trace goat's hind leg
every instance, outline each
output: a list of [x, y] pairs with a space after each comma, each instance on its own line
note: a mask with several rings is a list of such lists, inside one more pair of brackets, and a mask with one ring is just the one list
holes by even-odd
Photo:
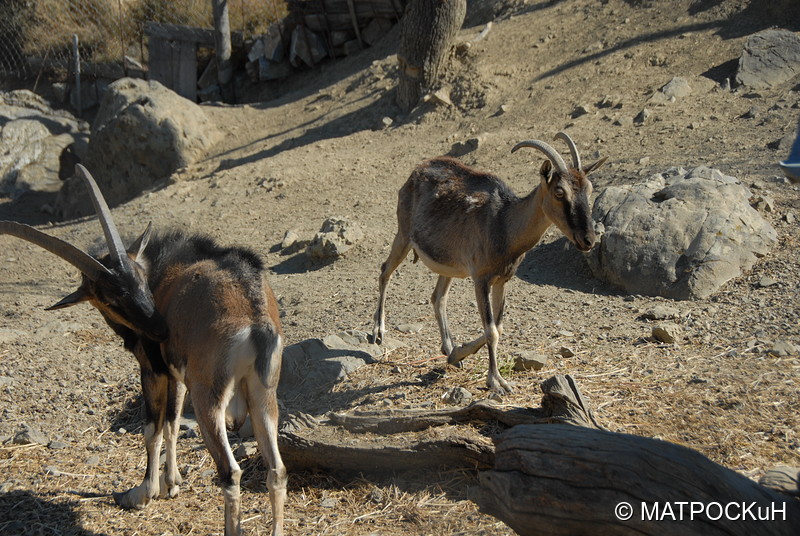
[[393, 242], [389, 256], [385, 262], [381, 265], [381, 273], [379, 279], [379, 297], [378, 306], [374, 316], [373, 337], [374, 344], [382, 344], [385, 331], [385, 311], [386, 289], [393, 273], [406, 257], [411, 248], [410, 242], [405, 233], [399, 231], [396, 235]]
[[273, 517], [273, 525], [272, 536], [280, 536], [283, 532], [284, 508], [287, 492], [287, 473], [278, 449], [278, 423], [279, 415], [276, 392], [276, 386], [264, 386], [258, 377], [247, 378], [247, 400], [254, 432], [264, 461], [268, 469], [267, 481]]
[[448, 299], [448, 294], [453, 278], [440, 275], [438, 279], [433, 293], [431, 297], [431, 302], [433, 306], [436, 320], [439, 327], [442, 345], [441, 350], [442, 353], [449, 356], [453, 349], [453, 344], [451, 335], [449, 329], [446, 310]]
[[168, 392], [166, 415], [166, 420], [163, 427], [166, 444], [166, 457], [165, 466], [160, 483], [160, 498], [173, 498], [177, 496], [182, 479], [177, 467], [176, 450], [181, 416], [186, 390], [185, 384], [170, 377]]
[[167, 398], [169, 377], [162, 373], [157, 373], [143, 367], [141, 373], [141, 380], [146, 416], [146, 420], [144, 428], [144, 439], [147, 456], [147, 467], [145, 476], [141, 484], [125, 492], [113, 494], [116, 503], [125, 508], [133, 508], [140, 509], [145, 507], [151, 499], [159, 495], [159, 477], [160, 453], [162, 442], [162, 434], [167, 404]]
[[[242, 472], [233, 455], [227, 437], [225, 415], [225, 407], [228, 401], [221, 399], [220, 395], [213, 396], [215, 389], [210, 385], [190, 386], [190, 391], [198, 422], [206, 446], [217, 467], [219, 482], [223, 492], [225, 515], [225, 536], [241, 536], [241, 513], [240, 482]], [[231, 385], [226, 389], [232, 389]]]

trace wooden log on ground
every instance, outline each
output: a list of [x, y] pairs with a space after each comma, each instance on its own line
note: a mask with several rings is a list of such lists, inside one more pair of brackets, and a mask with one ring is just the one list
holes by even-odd
[[800, 502], [768, 489], [690, 449], [660, 440], [567, 425], [536, 426], [520, 425], [509, 430], [496, 439], [495, 469], [480, 474], [480, 487], [473, 498], [483, 511], [501, 519], [521, 535], [653, 535], [744, 536], [800, 534]]
[[445, 439], [429, 440], [390, 439], [382, 437], [355, 440], [340, 434], [336, 437], [311, 431], [303, 434], [280, 432], [279, 447], [283, 460], [289, 471], [322, 469], [334, 472], [369, 474], [382, 474], [412, 470], [428, 470], [446, 467], [456, 467], [472, 469], [490, 469], [494, 462], [494, 449], [491, 442], [453, 435]]
[[448, 408], [440, 410], [423, 410], [419, 409], [372, 411], [358, 411], [347, 414], [332, 413], [327, 416], [331, 422], [355, 433], [373, 432], [383, 434], [390, 434], [423, 430], [430, 427], [474, 421], [496, 421], [508, 427], [525, 424], [564, 423], [602, 429], [574, 379], [568, 375], [557, 375], [543, 382], [541, 386], [543, 396], [540, 408], [519, 408], [503, 409], [490, 400], [479, 400], [463, 408]]

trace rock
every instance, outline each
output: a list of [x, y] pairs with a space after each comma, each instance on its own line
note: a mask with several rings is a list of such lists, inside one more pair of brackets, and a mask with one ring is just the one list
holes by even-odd
[[584, 115], [591, 113], [592, 109], [591, 105], [586, 104], [576, 105], [571, 114], [571, 118], [577, 118]]
[[516, 357], [513, 368], [515, 371], [540, 370], [546, 365], [548, 358], [546, 355], [528, 351], [527, 351]]
[[23, 445], [32, 444], [47, 445], [50, 441], [38, 430], [33, 428], [26, 424], [22, 424], [17, 432], [12, 439], [12, 443], [16, 445]]
[[782, 220], [786, 222], [788, 224], [794, 224], [796, 221], [796, 217], [794, 213], [792, 212], [787, 212], [787, 213], [783, 215]]
[[771, 213], [776, 211], [775, 205], [775, 201], [771, 197], [760, 195], [755, 198], [753, 205], [756, 209], [764, 212]]
[[800, 353], [800, 349], [795, 345], [789, 341], [785, 340], [781, 340], [773, 343], [771, 347], [767, 351], [768, 354], [780, 357], [796, 356]]
[[[16, 199], [27, 191], [57, 193], [62, 185], [60, 178], [64, 173], [62, 169], [62, 154], [71, 146], [78, 143], [86, 145], [89, 135], [89, 124], [74, 117], [69, 113], [52, 109], [44, 99], [26, 89], [0, 93], [0, 143], [2, 147], [0, 154], [0, 193]], [[74, 168], [74, 162], [70, 162], [65, 166], [70, 168], [69, 176]]]
[[634, 117], [633, 122], [634, 124], [641, 125], [645, 123], [649, 118], [651, 116], [651, 112], [646, 108], [644, 108]]
[[52, 450], [59, 450], [67, 448], [69, 445], [66, 443], [61, 441], [53, 440], [53, 441], [48, 442], [47, 447]]
[[778, 284], [778, 281], [775, 280], [768, 276], [763, 276], [759, 281], [757, 285], [760, 288], [767, 288]]
[[94, 455], [87, 457], [84, 463], [91, 466], [96, 466], [100, 464], [100, 457], [97, 455]]
[[724, 283], [750, 269], [757, 258], [765, 255], [777, 240], [776, 232], [749, 203], [750, 192], [734, 178], [712, 169], [699, 167], [689, 172], [679, 168], [672, 168], [641, 183], [607, 188], [598, 195], [593, 208], [593, 218], [604, 225], [605, 230], [599, 245], [585, 256], [593, 273], [597, 278], [619, 287], [630, 293], [679, 299], [704, 298], [712, 294]]
[[381, 345], [369, 343], [369, 336], [363, 332], [351, 330], [333, 335], [329, 335], [322, 339], [308, 339], [284, 348], [283, 361], [279, 386], [279, 394], [290, 394], [294, 398], [300, 393], [312, 395], [329, 389], [336, 383], [344, 379], [349, 374], [363, 365], [376, 362], [377, 358], [390, 351], [403, 346], [399, 341], [386, 337]]
[[238, 459], [242, 459], [250, 457], [256, 455], [258, 451], [257, 445], [255, 441], [248, 441], [240, 444], [237, 447], [234, 451], [234, 456]]
[[413, 333], [417, 333], [423, 329], [423, 325], [418, 323], [409, 323], [397, 325], [395, 329], [396, 329], [402, 333], [410, 334]]
[[62, 475], [62, 473], [56, 466], [52, 465], [44, 466], [44, 470], [45, 474], [50, 475], [48, 476], [58, 477]]
[[426, 102], [431, 102], [437, 105], [443, 105], [449, 107], [453, 105], [450, 94], [450, 89], [446, 87], [442, 87], [434, 91], [427, 94], [422, 98]]
[[[178, 95], [157, 82], [123, 78], [111, 84], [94, 121], [85, 164], [94, 177], [110, 206], [115, 206], [136, 196], [171, 176], [178, 169], [184, 167], [202, 157], [218, 138], [218, 131], [198, 105]], [[65, 181], [56, 201], [56, 212], [60, 217], [69, 218], [94, 214], [94, 210], [85, 192], [85, 187], [77, 177]]]
[[485, 136], [477, 136], [466, 140], [454, 143], [451, 147], [451, 149], [447, 154], [454, 157], [460, 157], [470, 153], [478, 149], [485, 139]]
[[298, 242], [299, 238], [299, 233], [297, 229], [287, 230], [285, 234], [280, 245], [281, 249], [286, 249], [291, 247]]
[[296, 26], [291, 35], [291, 41], [289, 51], [289, 62], [295, 67], [307, 66], [312, 67], [328, 55], [328, 52], [323, 39], [320, 35], [300, 25]]
[[342, 255], [347, 251], [357, 242], [363, 238], [364, 234], [360, 226], [344, 218], [329, 218], [323, 224], [320, 230], [314, 237], [308, 246], [306, 251], [311, 260], [324, 261], [335, 259]]
[[673, 344], [679, 341], [682, 337], [682, 331], [681, 327], [673, 323], [662, 323], [652, 328], [652, 337], [658, 341], [669, 344]]
[[644, 311], [642, 318], [649, 320], [664, 320], [676, 318], [679, 316], [679, 311], [674, 308], [662, 305], [656, 305]]
[[621, 109], [623, 105], [622, 102], [622, 97], [619, 95], [605, 95], [601, 101], [596, 105], [600, 108], [608, 108]]
[[473, 398], [472, 394], [466, 389], [462, 387], [454, 387], [443, 395], [442, 398], [443, 402], [449, 405], [458, 406], [463, 406], [468, 404]]
[[771, 88], [790, 80], [800, 73], [800, 35], [787, 30], [775, 29], [768, 29], [750, 36], [746, 41], [743, 52], [740, 58], [735, 79], [736, 83], [755, 89]]
[[692, 93], [692, 89], [687, 80], [681, 77], [674, 77], [659, 90], [668, 98], [673, 99], [683, 98], [688, 96]]
[[576, 354], [574, 350], [568, 347], [563, 346], [559, 349], [559, 353], [562, 357], [566, 358], [570, 358], [575, 356]]

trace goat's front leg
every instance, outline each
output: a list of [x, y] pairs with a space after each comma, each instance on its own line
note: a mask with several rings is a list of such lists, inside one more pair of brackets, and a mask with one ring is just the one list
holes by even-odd
[[487, 385], [492, 392], [497, 392], [501, 394], [513, 393], [512, 387], [500, 374], [497, 361], [497, 349], [500, 333], [498, 326], [501, 322], [504, 303], [504, 292], [503, 283], [497, 283], [492, 292], [492, 296], [497, 312], [497, 317], [493, 313], [489, 298], [489, 282], [484, 280], [476, 280], [475, 285], [476, 297], [481, 318], [484, 328], [484, 333], [489, 355], [489, 364], [487, 378]]
[[176, 450], [181, 416], [186, 390], [185, 384], [170, 377], [168, 388], [168, 394], [166, 412], [166, 418], [163, 429], [166, 442], [166, 458], [164, 471], [160, 483], [160, 498], [173, 498], [177, 496], [182, 479], [177, 467]]
[[162, 431], [166, 410], [169, 377], [165, 374], [157, 373], [146, 367], [142, 367], [141, 374], [141, 379], [146, 416], [146, 420], [144, 428], [144, 439], [147, 456], [147, 467], [144, 479], [140, 485], [122, 493], [114, 493], [115, 502], [124, 508], [144, 508], [151, 500], [159, 494], [159, 477], [160, 451], [162, 443]]
[[[454, 348], [448, 353], [448, 363], [457, 367], [461, 367], [461, 361], [466, 357], [475, 353], [483, 347], [487, 342], [485, 331], [481, 336], [471, 341]], [[499, 336], [503, 334], [502, 320], [505, 301], [505, 293], [504, 286], [505, 282], [492, 285], [492, 309], [494, 312], [495, 325]]]
[[403, 232], [398, 232], [395, 236], [389, 256], [385, 262], [381, 265], [381, 273], [379, 279], [379, 298], [377, 310], [374, 315], [373, 338], [373, 343], [378, 344], [382, 344], [385, 331], [385, 311], [386, 289], [393, 273], [407, 255], [411, 248], [410, 242]]

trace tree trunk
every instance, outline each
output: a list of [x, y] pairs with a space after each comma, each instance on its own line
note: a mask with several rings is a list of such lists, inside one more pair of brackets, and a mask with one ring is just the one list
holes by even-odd
[[466, 0], [410, 0], [402, 21], [401, 40], [398, 56], [400, 71], [397, 99], [397, 103], [404, 112], [408, 112], [416, 106], [424, 90], [433, 88], [438, 80], [440, 71], [446, 61], [456, 35], [463, 23], [466, 12]]
[[228, 0], [212, 0], [213, 13], [215, 30], [214, 32], [218, 75], [218, 82], [223, 102], [229, 103], [233, 103], [235, 99], [232, 81], [233, 68], [231, 59], [232, 51], [228, 4]]
[[484, 511], [502, 520], [521, 535], [648, 535], [743, 536], [800, 534], [800, 502], [766, 488], [688, 448], [659, 440], [574, 426], [553, 424], [546, 426], [520, 425], [509, 430], [496, 439], [495, 469], [480, 474], [481, 487], [473, 498]]

